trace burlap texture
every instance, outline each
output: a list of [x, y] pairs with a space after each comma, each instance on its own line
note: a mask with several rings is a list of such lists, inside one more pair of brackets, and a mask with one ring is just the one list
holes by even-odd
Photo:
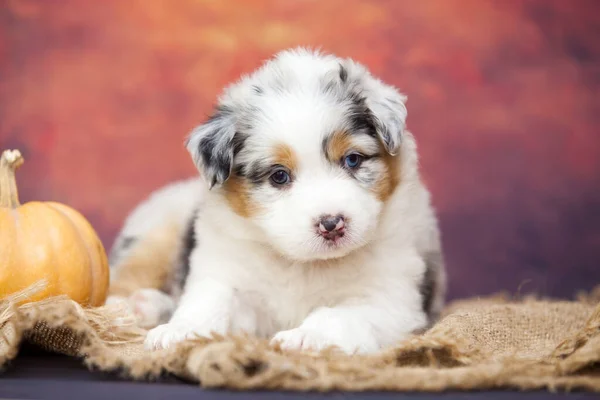
[[203, 386], [235, 389], [346, 390], [437, 391], [452, 389], [466, 390], [502, 388], [600, 391], [600, 288], [590, 294], [581, 294], [576, 302], [558, 301], [530, 298], [516, 301], [504, 296], [467, 300], [450, 304], [440, 322], [424, 334], [412, 337], [393, 348], [371, 356], [347, 356], [333, 350], [312, 354], [282, 350], [268, 345], [266, 341], [248, 337], [219, 337], [189, 341], [171, 350], [152, 352], [144, 351], [142, 344], [144, 332], [132, 325], [132, 318], [123, 311], [115, 308], [84, 309], [68, 299], [59, 298], [18, 306], [21, 297], [15, 296], [0, 302], [0, 366], [7, 366], [9, 361], [18, 356], [19, 345], [26, 340], [60, 353], [81, 357], [90, 368], [106, 371], [116, 371], [129, 379], [155, 379], [164, 374], [172, 374]]

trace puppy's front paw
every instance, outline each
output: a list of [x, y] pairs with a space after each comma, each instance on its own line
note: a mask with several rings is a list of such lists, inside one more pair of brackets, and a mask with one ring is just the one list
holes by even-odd
[[320, 351], [333, 346], [348, 354], [359, 353], [370, 353], [379, 350], [380, 346], [377, 339], [373, 334], [372, 329], [368, 322], [355, 313], [350, 315], [330, 308], [322, 308], [311, 315], [297, 328], [277, 333], [272, 340], [272, 343], [279, 342], [281, 347], [285, 349], [294, 349]]
[[211, 338], [213, 333], [224, 335], [229, 331], [229, 316], [225, 313], [222, 314], [214, 312], [206, 315], [201, 315], [195, 314], [188, 318], [174, 317], [169, 323], [161, 325], [153, 329], [148, 332], [145, 341], [145, 347], [151, 350], [155, 350], [168, 348], [179, 342], [196, 337], [202, 337]]
[[279, 343], [280, 347], [284, 349], [311, 350], [319, 351], [332, 345], [331, 340], [326, 337], [327, 336], [318, 331], [304, 328], [297, 328], [289, 330], [283, 331], [276, 334], [271, 341], [272, 344]]
[[286, 349], [295, 349], [307, 351], [314, 351], [318, 352], [329, 347], [336, 347], [340, 350], [348, 354], [373, 352], [378, 349], [376, 341], [370, 337], [366, 337], [362, 338], [349, 332], [344, 333], [329, 331], [321, 329], [299, 327], [297, 328], [277, 333], [273, 338], [271, 344], [279, 343], [281, 348]]
[[201, 333], [193, 325], [174, 322], [169, 322], [169, 323], [158, 326], [147, 333], [144, 344], [146, 349], [151, 350], [155, 350], [166, 349], [173, 346], [178, 343], [201, 335]]

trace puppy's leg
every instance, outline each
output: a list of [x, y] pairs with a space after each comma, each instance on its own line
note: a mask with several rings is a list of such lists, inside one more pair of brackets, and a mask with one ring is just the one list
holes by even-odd
[[140, 237], [136, 241], [126, 253], [116, 261], [116, 264], [112, 266], [111, 275], [110, 296], [128, 297], [140, 289], [160, 289], [167, 286], [174, 273], [181, 245], [181, 227], [175, 224], [166, 224]]
[[240, 305], [234, 289], [211, 278], [204, 278], [196, 282], [189, 282], [181, 298], [180, 303], [171, 320], [166, 324], [156, 327], [148, 333], [145, 342], [146, 348], [151, 349], [167, 348], [181, 341], [198, 336], [210, 337], [213, 332], [221, 335], [241, 329], [246, 330], [255, 330], [255, 323], [245, 315], [244, 320], [250, 323], [245, 327], [241, 327], [232, 321], [240, 310]]
[[[274, 336], [272, 343], [279, 343], [283, 349], [295, 349], [319, 351], [332, 345], [349, 354], [356, 353], [373, 353], [385, 346], [401, 340], [414, 329], [425, 323], [425, 318], [408, 310], [387, 310], [376, 304], [365, 304], [365, 305], [329, 307], [319, 308], [309, 315], [298, 328], [280, 332]], [[408, 322], [403, 329], [393, 329], [393, 334], [377, 332], [381, 331], [389, 331], [394, 322], [386, 321], [394, 318], [399, 318]]]
[[181, 240], [178, 226], [166, 224], [159, 229], [155, 229], [144, 236], [135, 238], [134, 242], [125, 250], [113, 257], [115, 264], [111, 269], [111, 283], [106, 304], [120, 303], [125, 305], [135, 316], [140, 327], [148, 329], [168, 321], [175, 307], [175, 302], [173, 297], [160, 290], [173, 286], [171, 283], [177, 267], [177, 257]]
[[[386, 346], [392, 345], [405, 338], [411, 333], [426, 326], [428, 317], [423, 309], [418, 285], [411, 279], [393, 279], [382, 275], [380, 284], [372, 288], [370, 294], [359, 300], [357, 299], [340, 304], [334, 307], [322, 307], [312, 311], [298, 328], [277, 333], [272, 340], [273, 343], [279, 342], [282, 348], [289, 348], [319, 351], [330, 346], [335, 346], [347, 353], [372, 353]], [[423, 270], [425, 265], [419, 257], [412, 257], [416, 270]], [[405, 259], [406, 263], [412, 260]]]
[[171, 294], [173, 279], [177, 274], [180, 252], [184, 243], [184, 235], [204, 192], [204, 186], [198, 178], [173, 183], [156, 190], [134, 208], [128, 216], [110, 252], [111, 280], [109, 296], [115, 296], [109, 302], [130, 296], [138, 290], [151, 288], [161, 290]]

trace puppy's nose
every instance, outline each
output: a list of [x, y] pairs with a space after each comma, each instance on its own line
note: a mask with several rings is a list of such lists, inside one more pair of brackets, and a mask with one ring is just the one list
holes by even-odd
[[328, 233], [337, 232], [342, 231], [345, 225], [343, 216], [337, 216], [327, 215], [320, 218], [319, 229], [322, 233]]

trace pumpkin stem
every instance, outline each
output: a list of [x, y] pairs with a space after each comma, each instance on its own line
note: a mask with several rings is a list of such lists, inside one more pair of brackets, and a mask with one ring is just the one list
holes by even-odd
[[20, 206], [15, 176], [15, 171], [23, 164], [24, 160], [19, 150], [5, 150], [0, 157], [0, 207], [16, 208]]

